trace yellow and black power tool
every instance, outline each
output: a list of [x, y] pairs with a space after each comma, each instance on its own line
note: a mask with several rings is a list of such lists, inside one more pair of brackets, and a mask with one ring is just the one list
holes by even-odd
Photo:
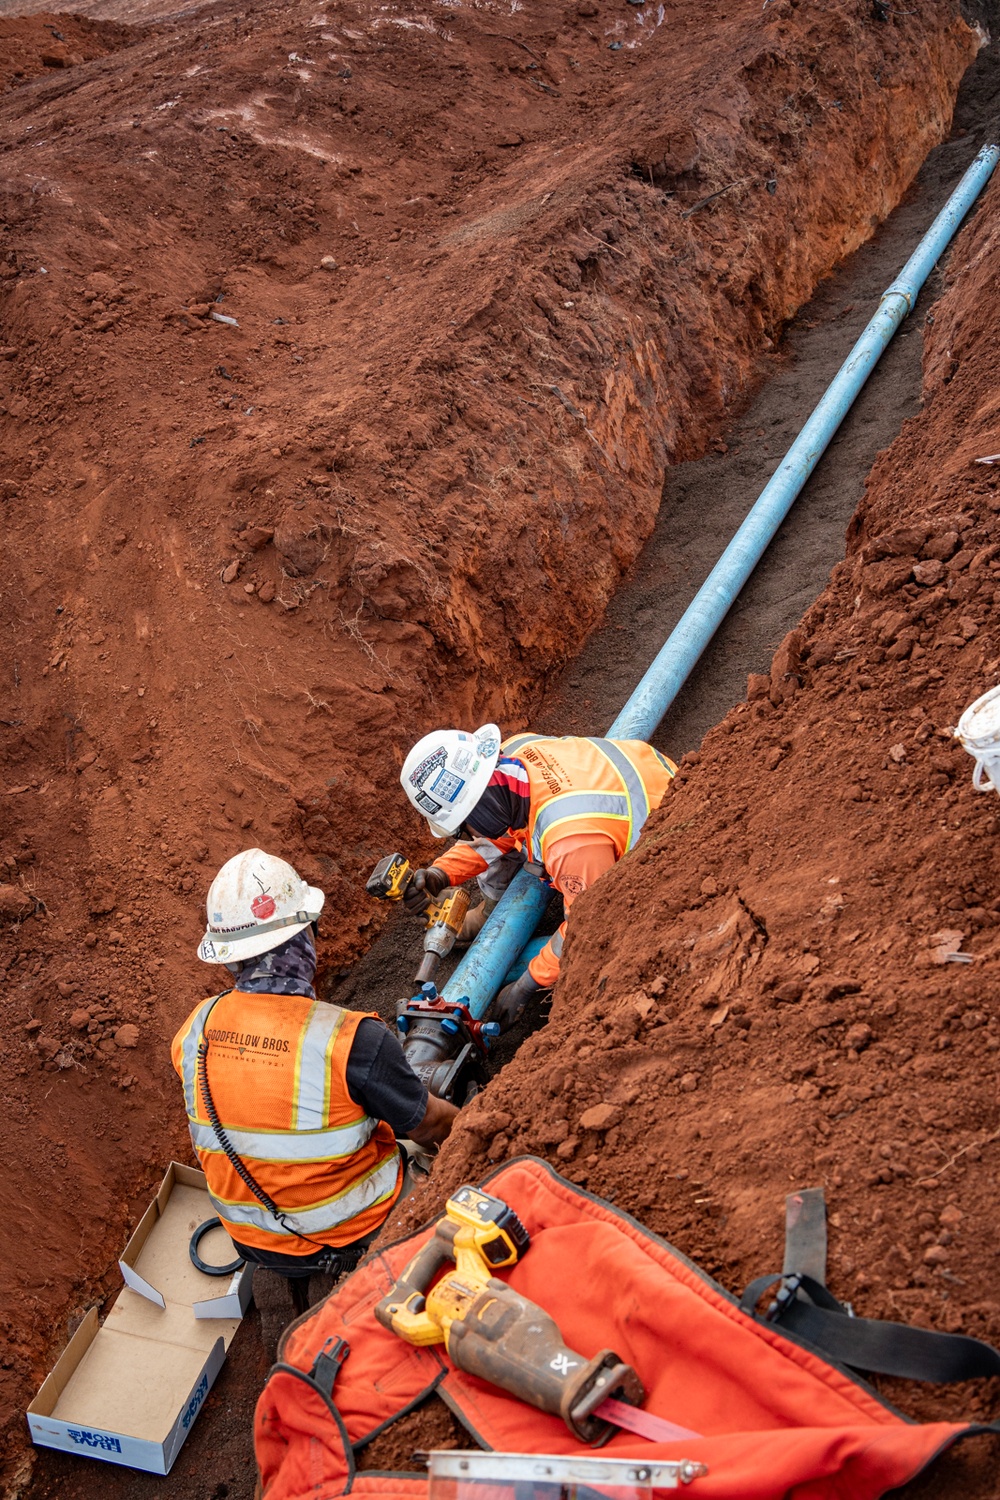
[[[514, 1265], [529, 1248], [529, 1236], [515, 1213], [501, 1200], [465, 1184], [450, 1199], [431, 1239], [406, 1267], [394, 1288], [376, 1305], [375, 1314], [381, 1325], [413, 1344], [422, 1346], [443, 1342], [454, 1367], [484, 1379], [537, 1408], [562, 1417], [572, 1435], [591, 1446], [603, 1445], [619, 1425], [596, 1412], [609, 1397], [636, 1406], [644, 1399], [644, 1389], [634, 1370], [610, 1350], [602, 1350], [589, 1360], [567, 1347], [553, 1318], [492, 1274], [496, 1269]], [[432, 1286], [435, 1277], [451, 1260], [455, 1264]]]
[[[423, 945], [424, 958], [415, 977], [418, 984], [433, 981], [441, 960], [450, 952], [462, 928], [469, 906], [469, 894], [460, 887], [446, 891], [438, 902], [432, 901], [426, 913], [426, 928]], [[395, 902], [403, 899], [414, 873], [408, 860], [401, 853], [394, 853], [380, 860], [366, 884], [366, 891], [375, 898]]]

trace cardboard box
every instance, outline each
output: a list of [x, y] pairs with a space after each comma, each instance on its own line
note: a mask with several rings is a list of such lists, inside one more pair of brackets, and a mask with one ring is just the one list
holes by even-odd
[[[203, 1172], [174, 1162], [170, 1164], [157, 1194], [127, 1244], [118, 1262], [125, 1284], [163, 1308], [169, 1302], [193, 1306], [195, 1318], [242, 1318], [249, 1304], [252, 1286], [252, 1267], [239, 1270], [225, 1283], [196, 1270], [187, 1251], [193, 1231], [214, 1213]], [[199, 1245], [199, 1255], [208, 1264], [228, 1264], [235, 1258], [232, 1244], [225, 1231], [218, 1227], [205, 1235]]]
[[[251, 1295], [251, 1268], [230, 1279], [221, 1295], [205, 1296], [218, 1282], [193, 1267], [187, 1249], [193, 1228], [213, 1215], [202, 1173], [173, 1162], [119, 1262], [127, 1283], [100, 1325], [96, 1309], [89, 1312], [28, 1409], [28, 1424], [34, 1443], [162, 1475], [168, 1473], [218, 1373]], [[233, 1252], [228, 1237], [215, 1230], [203, 1239], [201, 1250], [206, 1262], [232, 1260]]]

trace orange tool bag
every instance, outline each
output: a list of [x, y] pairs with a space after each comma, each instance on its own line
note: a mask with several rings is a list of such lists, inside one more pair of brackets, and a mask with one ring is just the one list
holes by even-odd
[[[704, 1436], [673, 1442], [652, 1442], [620, 1430], [602, 1451], [603, 1456], [659, 1463], [688, 1459], [705, 1467], [686, 1489], [692, 1500], [870, 1500], [907, 1481], [958, 1438], [995, 1429], [965, 1422], [913, 1423], [891, 1408], [853, 1372], [858, 1368], [939, 1381], [1000, 1373], [1000, 1353], [977, 1340], [854, 1317], [825, 1290], [825, 1220], [819, 1263], [803, 1219], [789, 1230], [784, 1273], [753, 1282], [741, 1304], [685, 1257], [627, 1215], [567, 1182], [541, 1160], [521, 1157], [484, 1179], [483, 1189], [509, 1203], [531, 1236], [531, 1249], [502, 1279], [551, 1314], [568, 1345], [587, 1357], [608, 1346], [635, 1369], [647, 1390], [644, 1410]], [[436, 1391], [483, 1449], [518, 1453], [592, 1454], [559, 1420], [450, 1365], [443, 1345], [415, 1348], [377, 1324], [372, 1310], [433, 1231], [433, 1224], [375, 1253], [287, 1332], [256, 1409], [255, 1444], [265, 1500], [321, 1500], [349, 1493], [427, 1500], [427, 1479], [413, 1474], [356, 1471], [355, 1454], [381, 1432]], [[780, 1287], [765, 1315], [755, 1313], [756, 1301], [776, 1282]], [[803, 1261], [793, 1274], [789, 1254]]]

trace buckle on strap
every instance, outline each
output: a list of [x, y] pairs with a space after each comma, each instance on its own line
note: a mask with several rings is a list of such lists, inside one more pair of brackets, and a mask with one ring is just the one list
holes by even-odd
[[332, 1335], [325, 1342], [316, 1356], [309, 1373], [312, 1380], [328, 1400], [332, 1400], [333, 1389], [338, 1375], [350, 1351], [350, 1346], [345, 1339]]
[[779, 1322], [789, 1306], [796, 1298], [802, 1283], [802, 1273], [794, 1273], [783, 1278], [780, 1287], [764, 1313], [765, 1320], [772, 1322]]

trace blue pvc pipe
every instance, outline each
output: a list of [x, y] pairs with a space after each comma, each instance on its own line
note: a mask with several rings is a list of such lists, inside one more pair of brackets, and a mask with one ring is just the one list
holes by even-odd
[[523, 868], [514, 878], [495, 909], [485, 923], [477, 939], [472, 943], [441, 992], [445, 1000], [465, 1002], [476, 1019], [483, 1019], [505, 978], [534, 932], [552, 894], [551, 885]]
[[878, 309], [774, 474], [645, 675], [609, 729], [608, 738], [649, 740], [762, 556], [897, 328], [914, 306], [920, 289], [1000, 159], [1000, 146], [983, 147], [893, 284], [884, 292]]
[[[610, 728], [608, 738], [649, 740], [770, 542], [895, 331], [914, 305], [920, 289], [1000, 159], [1000, 146], [984, 146], [892, 285], [884, 292], [877, 311], [775, 473], [653, 663]], [[466, 1001], [475, 1017], [483, 1018], [516, 959], [530, 940], [549, 898], [550, 888], [524, 869], [516, 877], [443, 990], [446, 999]]]

